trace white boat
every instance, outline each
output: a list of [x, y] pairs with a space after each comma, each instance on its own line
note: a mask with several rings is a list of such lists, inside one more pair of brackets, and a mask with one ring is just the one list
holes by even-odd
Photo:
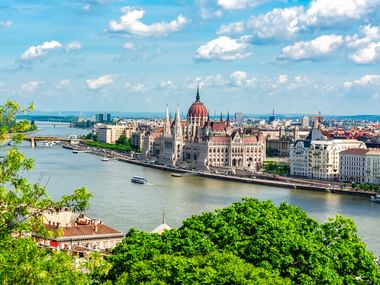
[[109, 161], [109, 158], [105, 156], [100, 160], [105, 161]]
[[143, 178], [145, 177], [134, 176], [131, 180], [131, 182], [139, 184], [146, 184], [148, 182], [147, 179]]
[[371, 201], [376, 203], [380, 203], [380, 194], [378, 194], [370, 197]]
[[182, 174], [178, 173], [171, 173], [171, 176], [174, 177], [182, 177]]

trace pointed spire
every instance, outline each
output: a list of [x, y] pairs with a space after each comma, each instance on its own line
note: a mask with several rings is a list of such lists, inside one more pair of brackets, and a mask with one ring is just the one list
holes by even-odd
[[200, 100], [199, 88], [199, 84], [198, 82], [197, 89], [196, 102], [199, 102]]
[[229, 111], [228, 110], [227, 117], [227, 121], [230, 121]]
[[177, 110], [175, 120], [175, 129], [174, 134], [178, 137], [182, 136], [182, 129], [181, 120], [180, 116], [179, 105], [177, 105]]
[[223, 116], [221, 111], [220, 117], [220, 121], [223, 121]]
[[166, 135], [170, 134], [170, 119], [169, 114], [168, 105], [166, 105], [166, 114], [165, 118], [164, 133]]

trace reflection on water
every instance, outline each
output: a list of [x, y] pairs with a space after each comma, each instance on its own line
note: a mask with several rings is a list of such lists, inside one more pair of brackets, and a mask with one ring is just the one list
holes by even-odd
[[[376, 255], [380, 255], [380, 225], [378, 218], [380, 211], [380, 204], [371, 203], [365, 198], [278, 188], [256, 185], [244, 184], [194, 177], [172, 177], [170, 173], [112, 160], [106, 162], [102, 161], [100, 157], [85, 153], [73, 154], [69, 151], [59, 147], [39, 147], [32, 149], [26, 145], [20, 148], [28, 155], [35, 159], [35, 170], [28, 176], [36, 181], [43, 176], [42, 183], [48, 182], [47, 188], [49, 193], [55, 198], [68, 193], [74, 189], [83, 186], [87, 187], [95, 196], [91, 202], [90, 214], [103, 219], [107, 223], [123, 231], [134, 227], [144, 230], [151, 230], [160, 223], [164, 212], [168, 224], [173, 227], [177, 227], [181, 225], [182, 220], [192, 215], [226, 206], [245, 197], [254, 197], [260, 200], [271, 200], [277, 205], [283, 202], [299, 206], [312, 216], [320, 221], [325, 221], [330, 217], [340, 214], [353, 218], [357, 225], [361, 237]], [[135, 175], [146, 177], [151, 185], [140, 185], [131, 183], [130, 179]], [[59, 128], [60, 134], [64, 130], [68, 136], [73, 133], [86, 133], [88, 131]], [[44, 129], [44, 136], [52, 132], [48, 129]]]

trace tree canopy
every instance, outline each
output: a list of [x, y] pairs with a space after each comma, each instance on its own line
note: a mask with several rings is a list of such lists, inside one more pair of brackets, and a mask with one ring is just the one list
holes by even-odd
[[[162, 235], [145, 233], [135, 230], [131, 230], [121, 244], [116, 247], [109, 258], [112, 268], [107, 277], [116, 282], [124, 279], [131, 283], [184, 284], [200, 283], [213, 284], [214, 280], [217, 284], [260, 284], [262, 276], [268, 279], [267, 284], [285, 284], [289, 282], [296, 284], [379, 284], [380, 274], [373, 255], [366, 250], [366, 246], [358, 237], [356, 227], [351, 219], [339, 216], [322, 224], [309, 217], [300, 208], [283, 203], [278, 208], [269, 201], [261, 202], [254, 199], [246, 199], [221, 210], [192, 217], [184, 221], [182, 228], [165, 231]], [[237, 268], [232, 265], [240, 264]]]

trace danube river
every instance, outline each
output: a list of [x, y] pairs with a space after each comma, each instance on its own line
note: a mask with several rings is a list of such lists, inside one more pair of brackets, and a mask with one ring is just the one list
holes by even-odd
[[[252, 197], [262, 200], [271, 200], [278, 205], [283, 202], [298, 206], [305, 210], [309, 215], [323, 222], [337, 214], [341, 214], [353, 218], [358, 227], [360, 236], [374, 254], [380, 257], [380, 204], [371, 203], [368, 199], [343, 195], [277, 188], [258, 185], [236, 183], [197, 177], [184, 177], [178, 178], [172, 177], [170, 173], [112, 160], [104, 162], [99, 156], [83, 153], [75, 154], [61, 147], [54, 147], [38, 146], [32, 150], [26, 143], [20, 148], [26, 155], [35, 159], [35, 168], [28, 176], [34, 181], [39, 181], [47, 187], [47, 191], [55, 198], [68, 193], [79, 187], [85, 186], [95, 195], [91, 202], [90, 215], [102, 219], [108, 224], [124, 232], [133, 227], [143, 230], [150, 231], [162, 222], [163, 213], [165, 213], [165, 222], [172, 227], [180, 226], [182, 220], [192, 215], [224, 207], [245, 197]], [[48, 126], [40, 126], [41, 130], [35, 135], [57, 135], [66, 136], [74, 133], [80, 134], [88, 131], [61, 127], [52, 128]], [[131, 184], [130, 179], [135, 175], [142, 176], [148, 179], [149, 185]]]

